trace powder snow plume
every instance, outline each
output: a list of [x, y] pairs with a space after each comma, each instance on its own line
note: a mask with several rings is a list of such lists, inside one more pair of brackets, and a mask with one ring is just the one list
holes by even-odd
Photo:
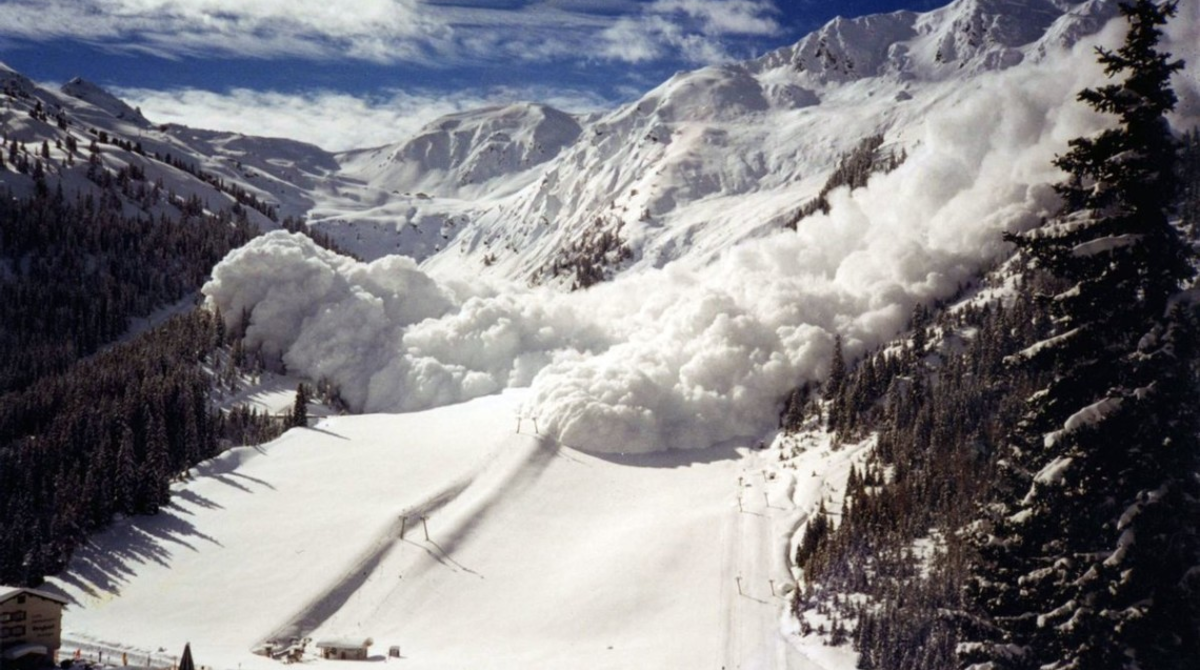
[[[365, 264], [321, 250], [302, 236], [276, 232], [257, 239], [221, 262], [204, 292], [232, 324], [248, 313], [247, 344], [280, 354], [291, 372], [337, 382], [354, 410], [406, 411], [466, 400], [513, 386], [533, 386], [525, 413], [561, 443], [590, 451], [635, 453], [667, 448], [700, 448], [734, 438], [759, 436], [775, 425], [783, 395], [799, 382], [826, 376], [835, 333], [842, 334], [851, 357], [884, 342], [904, 327], [914, 305], [946, 297], [1008, 251], [1000, 233], [1030, 228], [1059, 206], [1050, 184], [1062, 176], [1050, 163], [1071, 138], [1099, 130], [1106, 121], [1073, 101], [1077, 91], [1103, 80], [1088, 42], [1076, 46], [1073, 57], [1049, 58], [1036, 66], [983, 75], [968, 83], [906, 138], [909, 159], [894, 172], [874, 177], [865, 189], [833, 192], [831, 215], [806, 218], [798, 228], [736, 246], [705, 268], [668, 267], [634, 274], [577, 293], [434, 278], [405, 258], [391, 257]], [[1096, 37], [1102, 43], [1118, 42], [1111, 27]]]

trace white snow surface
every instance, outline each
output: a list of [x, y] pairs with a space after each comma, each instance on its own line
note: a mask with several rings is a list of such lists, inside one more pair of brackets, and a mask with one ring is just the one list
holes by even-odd
[[397, 146], [351, 152], [344, 155], [345, 173], [353, 177], [361, 176], [369, 186], [382, 190], [439, 196], [472, 197], [487, 194], [495, 195], [492, 182], [498, 178], [530, 171], [553, 157], [578, 138], [581, 132], [579, 122], [568, 114], [544, 105], [514, 104], [498, 108], [487, 108], [445, 116], [425, 128], [415, 137]]
[[103, 110], [117, 119], [130, 122], [140, 126], [148, 126], [149, 122], [145, 118], [140, 111], [131, 107], [126, 103], [97, 85], [81, 78], [77, 77], [64, 84], [61, 88], [61, 92], [72, 97], [77, 98]]
[[[73, 601], [64, 615], [67, 654], [75, 646], [126, 652], [138, 660], [161, 648], [175, 654], [189, 641], [198, 664], [226, 670], [278, 667], [250, 650], [293, 638], [372, 637], [372, 657], [381, 660], [390, 645], [400, 645], [405, 668], [485, 667], [660, 668], [704, 667], [849, 668], [854, 655], [821, 653], [782, 633], [779, 622], [788, 604], [782, 586], [792, 583], [785, 559], [791, 535], [813, 500], [825, 494], [826, 467], [843, 479], [849, 460], [820, 452], [802, 463], [803, 478], [779, 467], [774, 453], [743, 449], [736, 445], [626, 457], [599, 457], [559, 446], [534, 433], [532, 421], [515, 422], [523, 391], [516, 391], [419, 413], [330, 417], [310, 429], [294, 429], [267, 446], [236, 448], [195, 469], [187, 480], [173, 486], [173, 503], [156, 516], [123, 520], [94, 538], [50, 584]], [[850, 659], [830, 666], [823, 657]]]
[[1101, 422], [1109, 415], [1119, 409], [1123, 403], [1123, 399], [1118, 397], [1108, 397], [1082, 408], [1067, 418], [1061, 429], [1045, 434], [1043, 439], [1044, 445], [1048, 448], [1053, 446], [1064, 436], [1081, 428], [1091, 426]]
[[1073, 462], [1073, 457], [1059, 456], [1054, 459], [1039, 471], [1034, 478], [1035, 483], [1047, 485], [1056, 485], [1061, 483], [1067, 471]]

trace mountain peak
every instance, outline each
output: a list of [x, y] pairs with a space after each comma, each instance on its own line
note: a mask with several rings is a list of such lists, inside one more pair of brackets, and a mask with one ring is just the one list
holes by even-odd
[[402, 190], [447, 196], [479, 188], [498, 179], [517, 177], [555, 157], [565, 147], [576, 141], [582, 131], [578, 120], [571, 115], [544, 104], [520, 102], [455, 113], [441, 117], [426, 125], [417, 135], [406, 141], [368, 152], [351, 152], [347, 161], [355, 164], [352, 169], [368, 182], [393, 191]]
[[[1028, 51], [1048, 38], [1069, 44], [1081, 34], [1089, 34], [1116, 12], [1114, 0], [957, 0], [944, 7], [924, 13], [904, 11], [847, 19], [838, 16], [794, 45], [773, 52], [756, 61], [755, 66], [763, 71], [787, 65], [807, 75], [816, 84], [847, 82], [869, 77], [892, 75], [901, 79], [939, 80], [961, 73], [1006, 69], [1023, 61]], [[1082, 22], [1088, 24], [1080, 29], [1073, 27]]]
[[100, 86], [80, 77], [75, 77], [61, 87], [61, 92], [71, 97], [85, 101], [109, 113], [119, 120], [123, 120], [139, 126], [145, 127], [150, 125], [149, 121], [144, 117], [139, 109], [135, 109]]

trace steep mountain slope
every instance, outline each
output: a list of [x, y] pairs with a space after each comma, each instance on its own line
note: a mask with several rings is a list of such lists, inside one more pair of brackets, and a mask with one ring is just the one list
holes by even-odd
[[[94, 192], [103, 182], [101, 171], [115, 176], [132, 169], [131, 179], [161, 192], [161, 197], [141, 199], [125, 194], [129, 211], [149, 214], [172, 213], [171, 202], [184, 202], [194, 197], [210, 212], [243, 206], [250, 221], [266, 229], [276, 227], [278, 218], [304, 215], [314, 203], [313, 193], [334, 182], [338, 166], [330, 154], [310, 144], [278, 138], [251, 138], [237, 134], [150, 123], [139, 112], [94, 84], [77, 78], [55, 90], [40, 85], [0, 64], [0, 86], [9, 102], [3, 114], [3, 134], [14, 154], [24, 153], [43, 163], [50, 186], [61, 184], [66, 196]], [[31, 177], [10, 164], [0, 174], [0, 184], [19, 194], [29, 192], [34, 187]], [[89, 156], [96, 155], [94, 168], [89, 168]], [[38, 150], [43, 141], [49, 146], [45, 152]]]
[[[433, 122], [414, 137], [395, 144], [334, 155], [298, 142], [151, 124], [137, 111], [87, 81], [74, 80], [55, 93], [24, 80], [18, 86], [79, 123], [72, 129], [82, 141], [90, 128], [144, 147], [146, 156], [170, 157], [206, 177], [198, 184], [176, 170], [143, 161], [149, 182], [159, 178], [185, 200], [193, 192], [215, 209], [228, 200], [210, 188], [216, 183], [251, 196], [278, 216], [303, 216], [355, 254], [368, 259], [399, 252], [447, 272], [467, 263], [476, 272], [536, 283], [585, 286], [632, 268], [657, 267], [679, 260], [702, 266], [737, 241], [766, 235], [794, 218], [796, 211], [817, 193], [842, 156], [866, 137], [883, 134], [886, 150], [915, 147], [929, 132], [929, 115], [962, 103], [974, 88], [963, 84], [1024, 63], [1035, 64], [1097, 29], [1115, 12], [1113, 0], [961, 0], [926, 14], [907, 12], [834, 21], [795, 44], [753, 61], [682, 73], [630, 103], [603, 115], [580, 119], [542, 105], [519, 104], [452, 115]], [[25, 143], [61, 138], [62, 132], [10, 122], [8, 135]], [[125, 159], [103, 156], [115, 170]]]
[[[349, 176], [362, 176], [367, 185], [377, 189], [395, 192], [422, 192], [439, 197], [473, 197], [502, 194], [513, 187], [512, 180], [521, 186], [521, 175], [527, 175], [577, 139], [582, 129], [574, 117], [545, 105], [529, 104], [515, 104], [500, 108], [488, 108], [446, 116], [429, 125], [414, 137], [397, 145], [349, 153], [343, 156], [344, 172]], [[506, 178], [504, 184], [493, 183], [498, 178]]]
[[[353, 234], [358, 255], [372, 257], [372, 248], [407, 251], [433, 268], [452, 268], [465, 261], [484, 271], [534, 283], [585, 285], [631, 268], [658, 267], [681, 259], [702, 266], [736, 241], [770, 234], [815, 194], [841, 157], [864, 138], [883, 133], [888, 147], [914, 147], [930, 129], [925, 124], [930, 115], [958, 104], [972, 94], [965, 82], [1029, 62], [1035, 64], [1097, 30], [1115, 11], [1115, 2], [1101, 0], [1073, 3], [1062, 0], [961, 0], [925, 15], [909, 12], [834, 21], [795, 44], [753, 61], [682, 73], [629, 104], [585, 123], [577, 141], [562, 147], [555, 158], [526, 169], [511, 168], [503, 181], [487, 171], [497, 189], [470, 189], [470, 203], [461, 198], [461, 186], [473, 180], [456, 172], [449, 187], [436, 160], [426, 178], [438, 182], [416, 195], [411, 154], [448, 146], [462, 120], [452, 117], [434, 124], [413, 143], [371, 154], [410, 155], [404, 162], [347, 157], [355, 175], [371, 187], [370, 210], [353, 211], [346, 201], [326, 201], [314, 209], [313, 221], [344, 239]], [[465, 170], [488, 140], [471, 130], [478, 147], [456, 148]]]
[[1057, 0], [962, 0], [924, 14], [904, 11], [849, 20], [838, 18], [794, 45], [766, 56], [758, 62], [764, 70], [786, 65], [806, 75], [810, 82], [827, 84], [876, 77], [889, 77], [918, 81], [940, 80], [1008, 68], [1020, 64], [1027, 56], [1044, 54], [1037, 46], [1052, 42], [1067, 47], [1081, 36], [1097, 30], [1104, 21], [1114, 15], [1114, 4], [1108, 2]]

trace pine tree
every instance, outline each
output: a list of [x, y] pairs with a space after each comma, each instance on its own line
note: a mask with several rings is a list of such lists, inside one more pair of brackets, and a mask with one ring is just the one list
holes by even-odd
[[310, 392], [306, 384], [300, 383], [297, 387], [295, 399], [289, 422], [289, 427], [302, 427], [307, 426], [307, 406], [310, 400]]
[[836, 397], [841, 393], [846, 377], [846, 365], [843, 351], [842, 336], [839, 334], [835, 336], [834, 349], [831, 358], [831, 364], [829, 377], [826, 384], [825, 393], [825, 399], [830, 400]]
[[835, 431], [840, 428], [844, 412], [845, 398], [843, 392], [846, 383], [847, 369], [843, 351], [841, 334], [835, 335], [834, 348], [831, 359], [830, 373], [824, 389], [824, 399], [830, 403], [827, 425], [829, 430]]
[[1195, 336], [1190, 313], [1167, 306], [1192, 276], [1192, 253], [1167, 218], [1177, 189], [1173, 165], [1176, 147], [1165, 118], [1176, 102], [1169, 79], [1183, 64], [1156, 50], [1162, 26], [1175, 11], [1175, 3], [1138, 2], [1120, 7], [1130, 26], [1124, 45], [1116, 51], [1096, 50], [1108, 76], [1125, 75], [1120, 82], [1081, 92], [1078, 99], [1118, 119], [1117, 125], [1095, 136], [1073, 140], [1069, 152], [1055, 161], [1069, 176], [1057, 188], [1066, 205], [1060, 217], [1026, 234], [1009, 235], [1033, 272], [1047, 273], [1052, 291], [1033, 296], [1039, 310], [1055, 325], [1050, 337], [1008, 359], [1012, 364], [1051, 371], [1054, 381], [1028, 399], [1025, 415], [1009, 436], [996, 503], [988, 507], [974, 540], [981, 557], [966, 593], [978, 617], [960, 645], [960, 662], [967, 667], [1080, 669], [1200, 667], [1200, 579], [1190, 572], [1200, 559], [1197, 470]]

